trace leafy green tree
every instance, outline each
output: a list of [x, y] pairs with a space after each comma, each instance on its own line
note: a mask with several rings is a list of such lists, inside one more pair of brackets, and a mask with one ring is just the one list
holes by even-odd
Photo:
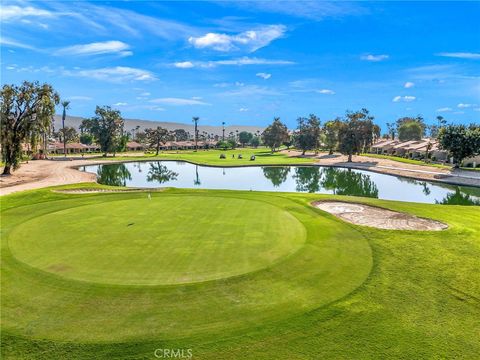
[[234, 137], [231, 137], [226, 141], [229, 147], [229, 148], [234, 149], [237, 147], [237, 143]]
[[80, 135], [79, 139], [81, 144], [90, 145], [94, 142], [94, 138], [93, 135], [87, 133], [83, 133], [85, 134]]
[[271, 149], [272, 153], [281, 146], [284, 142], [288, 140], [290, 135], [287, 128], [280, 120], [280, 118], [276, 117], [271, 125], [266, 128], [262, 134], [263, 143]]
[[323, 140], [328, 150], [331, 156], [336, 148], [337, 148], [339, 140], [339, 131], [342, 125], [341, 119], [337, 119], [326, 122], [323, 127], [323, 132], [324, 136]]
[[265, 177], [271, 181], [274, 187], [278, 187], [283, 183], [285, 182], [287, 178], [290, 171], [291, 167], [287, 167], [269, 166], [267, 167], [262, 167], [263, 173]]
[[83, 119], [79, 127], [80, 133], [83, 134], [85, 133], [92, 134], [93, 124], [94, 126], [94, 121], [91, 119]]
[[120, 136], [117, 143], [116, 152], [125, 152], [127, 149], [127, 144], [130, 139], [130, 135], [127, 133]]
[[459, 167], [464, 159], [480, 154], [480, 125], [472, 124], [470, 126], [460, 125], [449, 125], [441, 128], [439, 132], [439, 137], [438, 137], [440, 148], [448, 151], [453, 158], [455, 167]]
[[339, 149], [341, 153], [348, 156], [348, 162], [352, 162], [352, 155], [355, 153], [359, 153], [372, 145], [374, 138], [374, 131], [373, 116], [370, 116], [368, 109], [363, 109], [356, 112], [347, 112], [345, 120], [340, 127], [339, 132]]
[[251, 139], [250, 144], [251, 146], [255, 148], [257, 148], [260, 144], [260, 138], [257, 136], [255, 136]]
[[177, 179], [178, 173], [168, 169], [167, 166], [161, 164], [161, 162], [157, 162], [149, 164], [151, 165], [147, 174], [147, 182], [156, 182], [160, 184]]
[[299, 167], [295, 168], [295, 173], [293, 177], [296, 181], [296, 190], [300, 192], [307, 192], [312, 193], [320, 191], [320, 181], [321, 177], [320, 172], [320, 167], [316, 166], [312, 166], [308, 167], [302, 166], [304, 167]]
[[59, 129], [59, 130], [55, 135], [60, 142], [69, 143], [74, 142], [78, 140], [78, 134], [77, 130], [73, 127], [65, 127], [61, 129]]
[[315, 115], [311, 114], [308, 118], [301, 117], [297, 119], [297, 130], [295, 136], [295, 143], [296, 147], [302, 150], [302, 155], [305, 155], [306, 150], [317, 150], [319, 146], [320, 128], [320, 121]]
[[189, 134], [186, 130], [182, 129], [177, 129], [173, 130], [172, 134], [174, 137], [175, 141], [187, 141], [189, 138]]
[[36, 134], [49, 131], [51, 126], [52, 118], [55, 112], [55, 107], [60, 101], [59, 95], [55, 92], [51, 85], [47, 84], [40, 85], [38, 82], [25, 82], [18, 86], [14, 85], [4, 85], [0, 92], [1, 121], [0, 126], [1, 145], [2, 159], [5, 164], [3, 175], [10, 175], [12, 170], [18, 169], [21, 160], [22, 148], [22, 143], [26, 142], [32, 134]]
[[106, 157], [108, 152], [112, 152], [114, 156], [119, 146], [123, 133], [124, 121], [119, 110], [114, 110], [107, 106], [102, 106], [104, 107], [96, 106], [95, 115], [91, 120], [91, 132], [95, 137], [100, 147], [104, 157]]
[[403, 141], [414, 140], [419, 140], [425, 135], [427, 126], [422, 116], [418, 115], [420, 116], [414, 117], [407, 117], [399, 118], [396, 122], [397, 131], [399, 140]]
[[119, 163], [121, 164], [116, 164], [100, 165], [97, 171], [97, 181], [101, 184], [113, 186], [126, 186], [126, 180], [131, 180], [131, 174], [125, 164]]
[[419, 122], [415, 121], [408, 121], [410, 122], [405, 122], [401, 124], [398, 128], [398, 132], [399, 138], [400, 141], [421, 140], [424, 130]]
[[243, 147], [251, 141], [253, 137], [253, 134], [249, 132], [245, 131], [243, 131], [238, 134], [238, 137], [240, 143], [241, 143]]
[[146, 137], [147, 143], [150, 147], [155, 149], [156, 151], [156, 155], [158, 155], [160, 150], [161, 145], [166, 143], [171, 137], [171, 135], [168, 130], [159, 126], [157, 128], [153, 129], [150, 128], [145, 130]]

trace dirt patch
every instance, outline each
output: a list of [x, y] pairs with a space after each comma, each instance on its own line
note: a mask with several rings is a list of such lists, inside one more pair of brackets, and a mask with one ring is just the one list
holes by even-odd
[[407, 214], [372, 206], [362, 204], [331, 201], [321, 201], [313, 203], [314, 206], [322, 210], [330, 213], [346, 221], [357, 225], [368, 226], [382, 229], [399, 230], [437, 231], [447, 229], [447, 225], [438, 221], [417, 217], [413, 215]]

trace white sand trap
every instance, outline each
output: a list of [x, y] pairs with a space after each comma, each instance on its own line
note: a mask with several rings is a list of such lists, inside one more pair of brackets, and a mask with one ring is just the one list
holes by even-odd
[[383, 229], [406, 230], [437, 231], [447, 229], [447, 225], [438, 221], [417, 217], [413, 215], [361, 204], [341, 202], [325, 201], [314, 202], [313, 205], [320, 209], [330, 213], [348, 222], [358, 225], [368, 226]]

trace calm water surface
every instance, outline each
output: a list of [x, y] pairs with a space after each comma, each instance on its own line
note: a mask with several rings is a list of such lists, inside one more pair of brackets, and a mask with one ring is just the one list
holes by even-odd
[[132, 162], [128, 163], [84, 166], [80, 170], [95, 173], [99, 183], [107, 185], [135, 187], [166, 187], [268, 191], [300, 192], [360, 196], [391, 200], [430, 203], [473, 205], [480, 205], [480, 188], [470, 187], [463, 187], [415, 180], [360, 170], [314, 166], [283, 166], [224, 168], [208, 167], [190, 164], [185, 162], [165, 161], [152, 161], [150, 162]]

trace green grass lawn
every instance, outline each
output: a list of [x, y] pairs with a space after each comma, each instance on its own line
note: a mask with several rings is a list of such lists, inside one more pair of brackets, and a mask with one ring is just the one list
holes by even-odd
[[[474, 358], [480, 353], [478, 338], [480, 330], [480, 209], [476, 207], [429, 205], [314, 194], [261, 193], [237, 191], [169, 190], [152, 193], [150, 200], [145, 192], [98, 194], [63, 194], [44, 189], [2, 196], [2, 280], [1, 285], [2, 359], [154, 359], [154, 349], [192, 349], [194, 359], [231, 359]], [[328, 198], [364, 202], [439, 220], [448, 224], [450, 229], [440, 232], [390, 231], [354, 226], [312, 207], [309, 202]], [[100, 186], [81, 184], [72, 187]]]
[[[115, 157], [109, 155], [107, 158], [96, 157], [106, 160], [119, 161], [123, 160], [127, 161], [150, 160], [180, 160], [193, 162], [197, 164], [221, 166], [270, 165], [283, 165], [306, 164], [310, 164], [314, 163], [316, 159], [303, 158], [297, 157], [290, 157], [287, 153], [281, 152], [272, 153], [269, 149], [263, 148], [238, 148], [234, 150], [219, 150], [215, 149], [205, 150], [200, 149], [196, 152], [192, 150], [168, 151], [161, 151], [157, 157], [155, 154], [131, 153], [127, 156], [119, 152]], [[220, 154], [225, 154], [227, 159], [220, 159]], [[249, 160], [253, 154], [257, 158], [253, 161]], [[242, 155], [242, 159], [238, 159], [238, 155]]]

